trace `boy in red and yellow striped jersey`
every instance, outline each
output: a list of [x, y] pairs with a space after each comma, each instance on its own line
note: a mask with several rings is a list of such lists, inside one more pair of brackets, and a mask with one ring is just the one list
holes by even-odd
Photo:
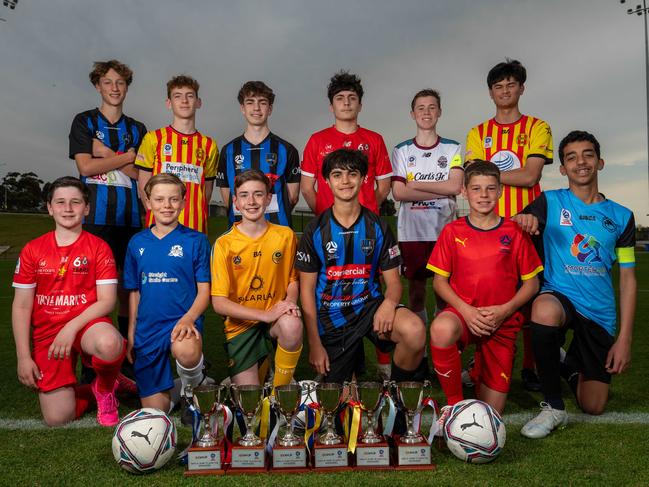
[[[142, 189], [151, 177], [160, 173], [171, 173], [179, 177], [186, 185], [187, 190], [185, 207], [179, 217], [180, 223], [195, 230], [207, 233], [208, 206], [212, 195], [218, 157], [218, 148], [215, 140], [199, 132], [195, 125], [196, 110], [201, 107], [201, 100], [198, 96], [199, 83], [189, 76], [179, 75], [171, 79], [167, 84], [167, 108], [173, 112], [173, 120], [171, 125], [146, 133], [136, 158], [135, 165], [140, 169], [138, 183], [143, 201]], [[147, 211], [146, 220], [147, 227], [154, 223], [152, 214]]]
[[[553, 163], [552, 136], [550, 126], [542, 120], [528, 115], [523, 115], [519, 109], [519, 100], [524, 91], [526, 78], [526, 69], [519, 61], [507, 59], [493, 67], [488, 74], [487, 81], [490, 96], [496, 107], [496, 116], [472, 128], [467, 135], [465, 160], [480, 159], [490, 161], [497, 165], [501, 172], [502, 193], [495, 211], [501, 217], [510, 217], [518, 213], [541, 194], [539, 183], [544, 165]], [[534, 372], [534, 360], [532, 355], [528, 328], [524, 328], [524, 352], [522, 378], [526, 389], [540, 391], [540, 384]]]

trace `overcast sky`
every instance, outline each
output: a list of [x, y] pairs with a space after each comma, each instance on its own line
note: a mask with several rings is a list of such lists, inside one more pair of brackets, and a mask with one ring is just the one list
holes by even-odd
[[[606, 165], [600, 179], [600, 191], [634, 211], [638, 222], [649, 226], [643, 26], [641, 17], [626, 15], [626, 7], [615, 0], [466, 0], [410, 1], [364, 0], [223, 1], [21, 0], [15, 11], [0, 6], [0, 54], [0, 177], [8, 171], [35, 171], [44, 181], [77, 171], [68, 156], [68, 132], [74, 114], [98, 105], [98, 95], [87, 79], [93, 61], [116, 58], [130, 65], [135, 73], [124, 111], [153, 129], [171, 122], [164, 104], [166, 80], [177, 73], [188, 73], [200, 80], [203, 103], [197, 122], [198, 129], [216, 138], [219, 147], [242, 132], [243, 124], [235, 97], [241, 84], [248, 79], [264, 79], [277, 94], [270, 129], [293, 143], [301, 153], [309, 134], [333, 123], [325, 93], [329, 77], [339, 69], [349, 69], [362, 77], [365, 93], [360, 124], [382, 134], [389, 149], [414, 134], [414, 125], [408, 114], [411, 96], [422, 87], [434, 87], [442, 93], [443, 115], [437, 132], [464, 143], [467, 130], [495, 113], [485, 85], [488, 69], [506, 57], [520, 59], [529, 71], [521, 110], [545, 120], [552, 126], [556, 149], [561, 138], [571, 129], [591, 130], [600, 140]], [[545, 167], [541, 187], [548, 189], [564, 186], [555, 150], [555, 164]]]

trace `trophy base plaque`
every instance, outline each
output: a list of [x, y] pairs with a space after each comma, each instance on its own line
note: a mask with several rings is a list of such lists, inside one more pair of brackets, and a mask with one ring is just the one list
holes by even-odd
[[265, 451], [265, 446], [263, 443], [257, 446], [247, 447], [239, 445], [232, 446], [231, 455], [231, 462], [230, 467], [227, 472], [229, 474], [267, 473], [267, 469]]
[[307, 466], [307, 453], [304, 445], [292, 446], [285, 446], [277, 445], [273, 448], [271, 473], [306, 473], [311, 471]]
[[356, 447], [356, 469], [361, 470], [392, 469], [393, 468], [390, 464], [390, 449], [387, 442], [379, 442], [381, 443], [365, 444], [359, 443]]
[[184, 474], [185, 476], [204, 475], [223, 475], [225, 472], [222, 466], [222, 441], [219, 441], [216, 446], [208, 447], [202, 447], [194, 446], [189, 449], [187, 455], [187, 468]]
[[314, 447], [314, 471], [319, 472], [336, 471], [351, 470], [347, 452], [347, 446], [343, 443], [335, 445], [323, 445], [316, 443]]
[[395, 469], [400, 470], [433, 470], [437, 467], [431, 461], [431, 448], [429, 444], [425, 442], [421, 442], [412, 444], [403, 443], [399, 440], [397, 443], [397, 452]]

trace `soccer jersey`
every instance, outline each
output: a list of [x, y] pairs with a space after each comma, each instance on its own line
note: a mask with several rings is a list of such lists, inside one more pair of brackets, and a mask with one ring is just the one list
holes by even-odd
[[[161, 238], [154, 235], [150, 229], [146, 229], [134, 236], [129, 243], [124, 268], [124, 289], [138, 290], [140, 294], [135, 335], [135, 343], [138, 347], [148, 342], [154, 342], [164, 335], [164, 339], [168, 341], [170, 332], [177, 322], [191, 307], [197, 295], [197, 282], [210, 282], [209, 255], [209, 244], [206, 235], [179, 224], [173, 231]], [[203, 315], [194, 322], [202, 332]]]
[[531, 279], [544, 269], [528, 235], [515, 223], [507, 218], [502, 218], [497, 227], [487, 230], [483, 230], [472, 226], [467, 216], [450, 223], [444, 228], [430, 257], [427, 268], [436, 273], [449, 278], [449, 283], [454, 292], [465, 302], [475, 307], [504, 304], [513, 298], [517, 291], [520, 280]]
[[[247, 236], [238, 229], [239, 224], [235, 223], [230, 230], [217, 239], [213, 248], [212, 263], [212, 283], [211, 292], [212, 296], [221, 296], [244, 306], [265, 311], [286, 298], [287, 286], [298, 279], [294, 266], [296, 247], [296, 236], [290, 228], [270, 223], [264, 234], [255, 239]], [[226, 340], [230, 340], [258, 322], [254, 320], [243, 320], [226, 316], [225, 325]]]
[[[551, 129], [547, 123], [532, 116], [522, 115], [518, 121], [510, 124], [500, 124], [494, 119], [490, 119], [471, 129], [467, 136], [465, 159], [481, 159], [493, 162], [503, 171], [519, 169], [525, 166], [529, 157], [539, 157], [544, 159], [546, 164], [551, 164], [553, 160], [553, 150]], [[533, 187], [524, 187], [503, 185], [503, 191], [497, 207], [497, 213], [501, 216], [510, 217], [518, 213], [541, 193], [540, 186], [537, 182]]]
[[117, 284], [117, 272], [112, 252], [104, 241], [83, 230], [74, 243], [66, 246], [59, 246], [56, 241], [55, 232], [53, 231], [27, 243], [20, 253], [13, 280], [13, 287], [23, 289], [35, 289], [35, 293], [32, 314], [32, 338], [34, 342], [52, 340], [67, 322], [81, 314], [85, 309], [97, 301], [97, 286]]
[[611, 336], [616, 332], [616, 309], [615, 294], [612, 283], [611, 269], [617, 259], [621, 268], [635, 266], [635, 223], [633, 213], [628, 209], [610, 200], [589, 204], [583, 202], [568, 189], [562, 189], [545, 192], [526, 209], [524, 213], [531, 213], [539, 219], [539, 228], [541, 232], [545, 265], [543, 290], [555, 290], [568, 297], [579, 313], [603, 327]]
[[398, 246], [388, 225], [369, 209], [362, 207], [359, 217], [350, 228], [346, 228], [337, 222], [330, 208], [308, 223], [298, 248], [296, 266], [302, 272], [318, 272], [315, 294], [317, 313], [318, 331], [321, 336], [347, 325], [354, 325], [365, 310], [383, 298], [379, 278], [380, 272], [401, 266], [401, 258]]
[[[124, 226], [141, 228], [141, 206], [137, 191], [137, 182], [117, 168], [106, 173], [89, 176], [80, 176], [81, 180], [88, 185], [90, 192], [90, 214], [84, 219], [84, 223], [99, 225]], [[92, 154], [93, 138], [98, 140], [118, 154], [124, 153], [131, 149], [138, 150], [146, 130], [144, 124], [124, 115], [114, 124], [110, 123], [96, 107], [95, 109], [77, 114], [74, 118], [69, 136], [69, 156], [72, 160], [78, 154]]]
[[241, 220], [241, 214], [234, 206], [232, 202], [232, 196], [235, 192], [234, 187], [234, 177], [243, 171], [253, 168], [259, 170], [267, 175], [272, 183], [272, 199], [266, 210], [266, 219], [273, 223], [287, 226], [291, 226], [291, 207], [287, 187], [287, 183], [300, 183], [299, 155], [296, 148], [271, 132], [259, 145], [249, 143], [243, 135], [238, 137], [224, 146], [220, 155], [216, 183], [218, 187], [228, 187], [231, 195], [228, 211], [229, 224]]
[[[152, 172], [153, 176], [160, 173], [170, 173], [179, 177], [186, 185], [187, 193], [185, 199], [185, 207], [179, 216], [179, 222], [185, 226], [207, 234], [208, 202], [205, 197], [205, 182], [214, 180], [216, 176], [216, 167], [218, 155], [217, 143], [210, 137], [204, 135], [197, 131], [192, 134], [183, 134], [168, 126], [154, 131], [148, 132], [145, 136], [137, 156], [135, 164], [139, 169]], [[147, 226], [151, 226], [154, 222], [152, 213], [147, 210], [146, 219]]]
[[344, 134], [333, 126], [312, 134], [305, 147], [301, 169], [302, 174], [316, 179], [317, 188], [316, 199], [316, 214], [319, 214], [333, 205], [333, 195], [322, 174], [322, 165], [324, 157], [333, 151], [344, 148], [362, 151], [368, 157], [368, 173], [362, 184], [359, 199], [361, 204], [378, 214], [378, 207], [375, 195], [375, 180], [381, 180], [392, 176], [392, 169], [386, 147], [382, 137], [378, 133], [359, 127], [353, 134]]
[[[406, 183], [410, 181], [439, 182], [448, 180], [451, 169], [456, 168], [462, 168], [462, 160], [460, 152], [460, 144], [452, 140], [439, 137], [435, 145], [428, 147], [419, 146], [414, 139], [409, 139], [394, 147], [392, 161], [393, 173], [392, 180]], [[400, 203], [397, 224], [399, 242], [414, 241], [436, 241], [443, 227], [450, 221], [454, 219], [457, 206], [455, 196], [451, 196], [421, 201], [404, 201]]]

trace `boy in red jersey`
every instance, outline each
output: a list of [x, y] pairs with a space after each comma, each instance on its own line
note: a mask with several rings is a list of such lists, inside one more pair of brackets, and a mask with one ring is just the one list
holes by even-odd
[[[79, 179], [65, 176], [53, 182], [48, 191], [47, 200], [48, 211], [55, 221], [55, 230], [27, 243], [20, 254], [13, 281], [15, 292], [12, 308], [12, 326], [16, 345], [18, 377], [23, 384], [38, 391], [41, 410], [45, 423], [50, 426], [57, 426], [71, 421], [83, 414], [94, 394], [98, 405], [97, 420], [102, 426], [113, 426], [118, 423], [117, 401], [115, 397], [117, 378], [126, 350], [126, 343], [112, 324], [109, 315], [116, 304], [117, 273], [113, 255], [106, 242], [82, 230], [82, 221], [89, 211], [89, 190]], [[90, 385], [76, 386], [75, 365], [79, 353], [87, 365], [94, 369], [97, 378]]]
[[539, 285], [537, 275], [543, 268], [529, 237], [518, 225], [509, 219], [498, 216], [494, 209], [502, 191], [496, 164], [478, 160], [466, 167], [463, 192], [470, 205], [470, 215], [450, 223], [444, 228], [432, 253], [427, 267], [435, 273], [433, 290], [448, 304], [431, 323], [431, 355], [436, 374], [448, 400], [440, 419], [442, 425], [452, 405], [462, 400], [461, 364], [458, 350], [472, 343], [476, 343], [475, 362], [476, 396], [502, 413], [509, 388], [517, 334], [524, 320], [518, 309], [530, 300], [538, 290]]
[[[139, 170], [138, 183], [141, 199], [145, 201], [144, 187], [150, 178], [159, 173], [171, 173], [179, 177], [186, 185], [185, 206], [179, 217], [179, 222], [189, 228], [206, 233], [209, 203], [211, 199], [216, 171], [218, 155], [218, 150], [215, 140], [199, 132], [196, 128], [196, 112], [201, 106], [202, 102], [198, 95], [199, 83], [189, 76], [179, 75], [171, 79], [167, 84], [167, 108], [172, 111], [173, 120], [170, 126], [149, 132], [145, 135], [136, 158], [136, 166]], [[153, 215], [147, 210], [146, 221], [147, 227], [153, 225]]]
[[[519, 101], [524, 92], [526, 77], [526, 69], [519, 61], [507, 59], [493, 67], [489, 72], [487, 78], [489, 93], [496, 107], [495, 117], [473, 127], [467, 135], [465, 160], [481, 159], [490, 161], [497, 165], [501, 172], [502, 193], [496, 208], [497, 214], [503, 217], [511, 217], [519, 212], [540, 195], [541, 190], [539, 183], [544, 165], [553, 163], [553, 150], [551, 129], [547, 123], [535, 117], [522, 114], [519, 109]], [[523, 368], [521, 374], [525, 388], [534, 391], [540, 390], [540, 384], [535, 372], [529, 332], [529, 328], [525, 325], [523, 334], [524, 340]]]
[[[358, 119], [362, 106], [363, 89], [360, 78], [348, 72], [340, 71], [331, 78], [327, 94], [330, 104], [330, 110], [335, 118], [334, 125], [313, 134], [306, 144], [301, 169], [300, 188], [306, 202], [317, 216], [333, 205], [334, 200], [332, 192], [322, 173], [323, 160], [326, 155], [338, 149], [360, 150], [368, 157], [368, 172], [362, 183], [359, 199], [361, 204], [377, 214], [382, 203], [387, 197], [390, 191], [392, 168], [384, 141], [380, 134], [359, 126]], [[390, 374], [390, 356], [386, 353], [382, 353], [377, 349], [378, 372], [381, 377], [388, 380]]]

